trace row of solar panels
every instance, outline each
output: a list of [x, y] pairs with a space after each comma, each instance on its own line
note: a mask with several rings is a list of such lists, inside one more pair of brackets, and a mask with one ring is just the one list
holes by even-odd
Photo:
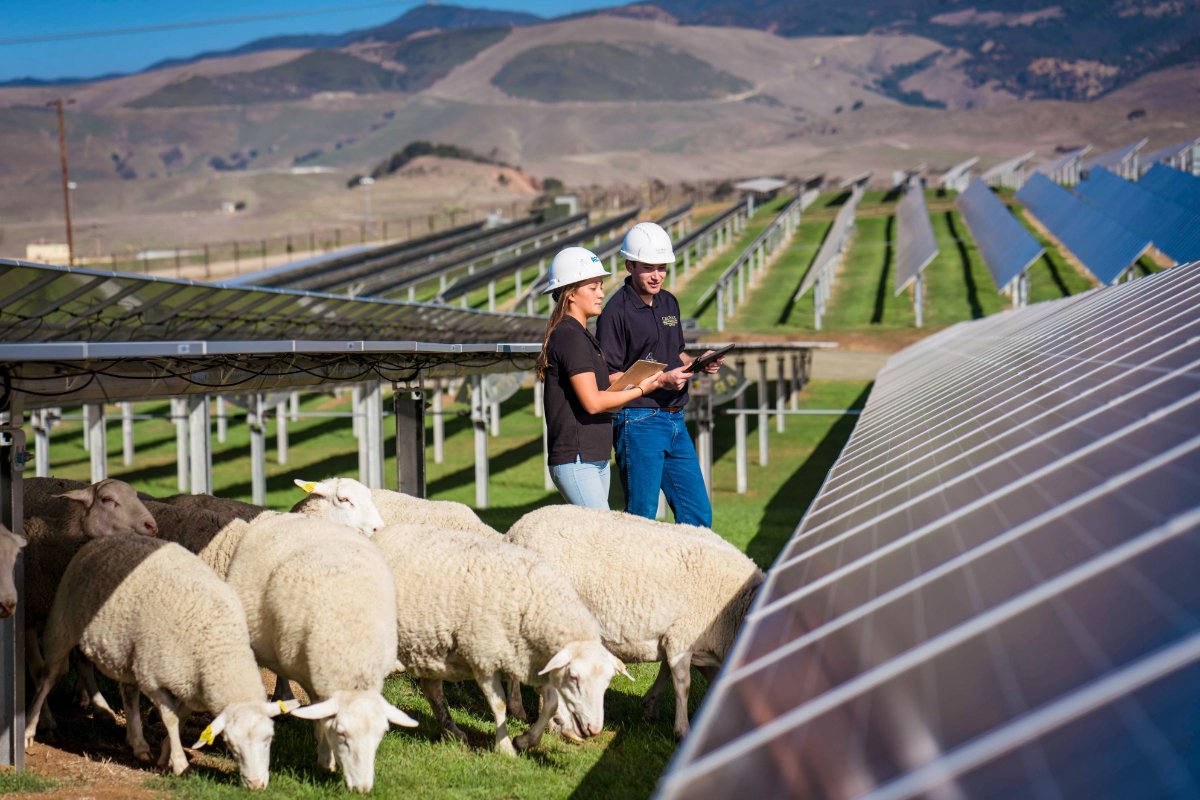
[[792, 539], [773, 566], [692, 729], [658, 788], [660, 798], [796, 797], [897, 799], [911, 797], [1200, 797], [1200, 739], [1195, 734], [1200, 695], [1200, 366], [1200, 262], [1130, 282], [953, 326], [896, 355], [881, 372], [852, 436]]

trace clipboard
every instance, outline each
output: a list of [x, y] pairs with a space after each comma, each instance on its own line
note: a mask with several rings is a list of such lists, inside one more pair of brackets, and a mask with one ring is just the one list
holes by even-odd
[[735, 344], [728, 344], [721, 347], [707, 355], [698, 357], [691, 362], [688, 366], [687, 372], [693, 374], [704, 369], [709, 364], [722, 357], [734, 348]]
[[665, 368], [666, 364], [650, 360], [643, 359], [636, 362], [612, 383], [607, 390], [611, 392], [627, 390], [636, 386], [646, 379], [660, 372]]

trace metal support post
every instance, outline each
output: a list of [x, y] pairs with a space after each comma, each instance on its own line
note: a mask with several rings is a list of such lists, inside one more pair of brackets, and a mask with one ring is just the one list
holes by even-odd
[[289, 441], [288, 436], [287, 405], [286, 400], [277, 402], [275, 412], [277, 455], [277, 462], [281, 465], [287, 464], [288, 458]]
[[917, 327], [923, 327], [923, 280], [921, 275], [917, 276], [914, 286], [914, 306], [916, 322]]
[[799, 409], [799, 394], [801, 389], [799, 373], [800, 367], [800, 356], [796, 353], [792, 353], [790, 359], [791, 374], [790, 381], [790, 409], [794, 411]]
[[[18, 557], [13, 568], [12, 578], [20, 600], [11, 616], [0, 621], [0, 763], [21, 771], [25, 766], [25, 624], [24, 557]], [[12, 393], [9, 398], [8, 413], [4, 422], [0, 451], [0, 522], [17, 534], [23, 533], [23, 494], [22, 477], [27, 457], [23, 427], [24, 415], [21, 395]]]
[[777, 357], [776, 400], [776, 429], [779, 434], [785, 432], [785, 416], [784, 412], [786, 408], [787, 388], [785, 365], [786, 356], [781, 352]]
[[291, 422], [299, 422], [300, 406], [300, 395], [298, 391], [291, 391], [288, 398], [289, 404], [289, 416]]
[[106, 478], [107, 474], [106, 422], [103, 404], [90, 404], [88, 408], [85, 436], [89, 443], [88, 450], [90, 458], [91, 483], [95, 483]]
[[85, 404], [81, 406], [82, 442], [82, 448], [84, 452], [88, 452], [90, 447], [90, 442], [88, 438], [87, 433], [90, 427], [90, 406]]
[[491, 436], [495, 437], [500, 435], [500, 427], [501, 405], [498, 401], [490, 405], [489, 421], [490, 427], [490, 432]]
[[207, 395], [188, 395], [187, 400], [189, 439], [189, 489], [192, 494], [212, 494], [212, 471], [209, 406]]
[[724, 330], [724, 284], [718, 284], [716, 290], [717, 331], [720, 332]]
[[768, 426], [769, 422], [767, 384], [767, 357], [763, 355], [758, 358], [759, 372], [757, 385], [758, 391], [758, 408], [759, 464], [765, 467], [768, 463]]
[[544, 467], [543, 471], [544, 487], [547, 491], [552, 490], [556, 488], [552, 479], [548, 462], [549, 451], [548, 450], [548, 426], [546, 418], [542, 415], [541, 423], [542, 435], [542, 445], [543, 455], [542, 462]]
[[539, 418], [543, 417], [544, 395], [544, 382], [535, 376], [533, 391], [533, 413], [535, 417]]
[[217, 441], [221, 444], [225, 444], [227, 440], [228, 428], [228, 413], [225, 399], [223, 395], [217, 395], [215, 404], [216, 408], [216, 419]]
[[669, 274], [668, 277], [668, 288], [673, 290], [676, 280], [676, 262], [670, 262], [668, 269]]
[[365, 414], [362, 428], [366, 445], [366, 472], [362, 482], [372, 489], [384, 488], [383, 477], [384, 450], [383, 439], [383, 410], [382, 389], [380, 381], [370, 381], [365, 384], [363, 392], [363, 406]]
[[[740, 494], [746, 493], [748, 481], [747, 446], [747, 434], [748, 420], [746, 414], [735, 414], [735, 421], [736, 485], [736, 491]], [[734, 399], [735, 409], [745, 409], [745, 392], [740, 392]], [[745, 364], [744, 359], [736, 359], [736, 369], [740, 375], [745, 375]]]
[[515, 273], [515, 282], [514, 295], [518, 297], [523, 294], [523, 269], [518, 268]]
[[179, 492], [187, 492], [189, 487], [188, 431], [185, 398], [171, 398], [170, 403], [171, 416], [176, 428], [176, 446], [177, 488]]
[[134, 425], [132, 403], [123, 401], [120, 405], [122, 416], [122, 460], [123, 466], [128, 467], [132, 466], [134, 461]]
[[470, 378], [472, 382], [471, 403], [471, 417], [474, 439], [475, 471], [475, 506], [482, 509], [489, 507], [489, 469], [487, 448], [488, 428], [487, 414], [489, 406], [484, 400], [482, 375], [474, 375]]
[[444, 450], [445, 432], [443, 411], [444, 405], [444, 389], [443, 381], [439, 380], [435, 382], [432, 394], [433, 432], [434, 463], [441, 464], [444, 460]]
[[247, 425], [250, 437], [252, 502], [257, 505], [265, 505], [266, 487], [266, 425], [264, 417], [264, 401], [262, 395], [254, 394], [247, 397]]
[[393, 406], [396, 422], [396, 459], [398, 491], [417, 497], [426, 497], [425, 444], [425, 402], [423, 388], [403, 389], [393, 387]]
[[35, 465], [37, 477], [48, 477], [50, 473], [50, 435], [52, 416], [50, 409], [41, 409], [30, 414], [35, 436]]
[[[711, 503], [713, 492], [713, 480], [712, 476], [713, 462], [713, 431], [714, 425], [712, 395], [710, 391], [699, 398], [697, 409], [697, 448], [703, 480]], [[711, 382], [711, 378], [702, 378], [707, 381]]]
[[496, 305], [496, 291], [495, 280], [488, 282], [488, 308], [489, 312], [494, 312]]

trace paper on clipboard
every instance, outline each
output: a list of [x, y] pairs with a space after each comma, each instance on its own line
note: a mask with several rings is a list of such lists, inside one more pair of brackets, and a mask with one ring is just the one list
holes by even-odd
[[620, 376], [612, 382], [607, 391], [620, 391], [630, 389], [636, 386], [644, 380], [662, 371], [666, 364], [650, 360], [639, 360]]

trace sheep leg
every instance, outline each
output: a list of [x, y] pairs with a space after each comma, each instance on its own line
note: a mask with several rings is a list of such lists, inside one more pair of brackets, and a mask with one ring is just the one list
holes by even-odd
[[671, 672], [669, 663], [664, 659], [660, 664], [658, 672], [654, 682], [646, 694], [643, 700], [644, 719], [650, 721], [658, 719], [660, 706], [660, 701]]
[[540, 742], [547, 725], [558, 709], [558, 696], [556, 690], [548, 685], [543, 688], [541, 695], [541, 706], [539, 716], [533, 725], [523, 734], [516, 737], [514, 744], [518, 751], [523, 751], [537, 746]]
[[677, 739], [682, 739], [688, 734], [690, 727], [688, 716], [688, 700], [691, 682], [691, 651], [685, 651], [668, 660], [675, 690], [676, 706], [674, 733]]
[[[189, 767], [180, 736], [180, 726], [181, 718], [177, 711], [181, 705], [166, 690], [158, 689], [149, 694], [158, 710], [167, 732], [167, 739], [163, 742], [158, 763], [159, 768], [169, 766], [175, 775], [181, 774]], [[183, 719], [188, 715], [185, 709]]]
[[429, 703], [443, 737], [452, 737], [465, 743], [467, 739], [466, 734], [456, 725], [450, 714], [443, 690], [443, 684], [442, 680], [422, 679], [420, 683], [422, 691]]
[[528, 715], [523, 705], [523, 700], [521, 692], [521, 685], [519, 680], [515, 678], [510, 678], [507, 685], [507, 695], [508, 701], [507, 712], [509, 716], [520, 720], [523, 722], [528, 722]]
[[[39, 636], [35, 630], [27, 629], [25, 633], [26, 649], [26, 667], [28, 671], [33, 685], [38, 687], [46, 671], [46, 665], [42, 654]], [[44, 734], [57, 730], [56, 722], [48, 704], [43, 707], [41, 715], [38, 721], [38, 732]]]
[[495, 719], [496, 729], [495, 750], [504, 755], [515, 756], [517, 752], [509, 735], [506, 716], [506, 701], [504, 695], [504, 682], [502, 676], [498, 673], [493, 673], [489, 675], [477, 675], [476, 680], [482, 691]]
[[122, 699], [126, 725], [126, 741], [132, 749], [135, 757], [142, 761], [148, 761], [150, 757], [150, 748], [143, 736], [142, 721], [140, 706], [140, 691], [135, 684], [121, 683], [119, 687]]
[[77, 691], [79, 692], [80, 706], [85, 709], [90, 706], [105, 712], [116, 722], [117, 716], [100, 691], [96, 682], [94, 666], [77, 648], [74, 652], [76, 670], [78, 675]]
[[27, 750], [33, 743], [38, 725], [38, 721], [48, 695], [52, 688], [65, 673], [67, 668], [67, 656], [69, 652], [68, 648], [61, 653], [53, 656], [47, 664], [33, 702], [28, 711], [25, 733], [25, 745]]

